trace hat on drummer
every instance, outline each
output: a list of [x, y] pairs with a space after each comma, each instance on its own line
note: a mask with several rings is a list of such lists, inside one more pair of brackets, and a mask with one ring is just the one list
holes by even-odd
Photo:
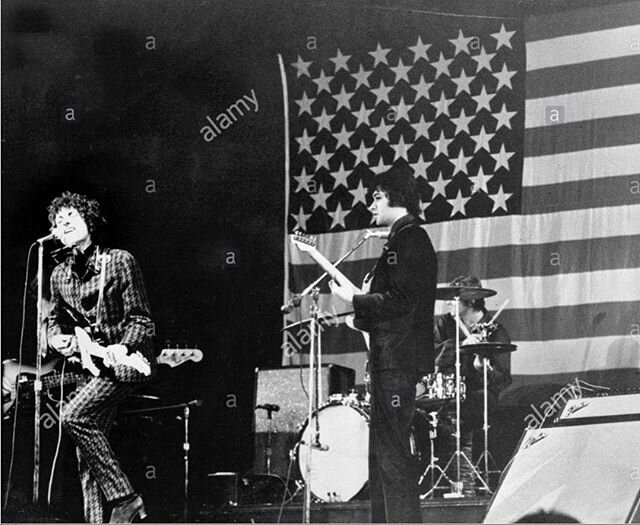
[[[482, 283], [476, 276], [472, 275], [465, 275], [455, 278], [448, 286], [457, 287], [482, 288]], [[462, 302], [476, 310], [485, 310], [485, 303], [484, 298], [474, 299], [476, 300], [468, 301], [462, 300]]]

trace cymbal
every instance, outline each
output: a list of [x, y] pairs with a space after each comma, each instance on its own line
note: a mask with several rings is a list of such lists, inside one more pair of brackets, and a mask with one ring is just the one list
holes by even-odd
[[460, 350], [461, 354], [477, 354], [482, 357], [490, 357], [495, 354], [513, 352], [517, 350], [517, 346], [514, 344], [499, 342], [483, 342], [485, 343], [480, 343], [460, 346]]
[[495, 295], [498, 293], [493, 290], [482, 288], [458, 286], [448, 286], [444, 287], [438, 287], [436, 290], [436, 300], [452, 300], [457, 297], [462, 300], [470, 301], [490, 297]]

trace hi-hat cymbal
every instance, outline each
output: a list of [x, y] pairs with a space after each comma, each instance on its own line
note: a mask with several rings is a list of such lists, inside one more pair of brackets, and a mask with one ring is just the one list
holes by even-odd
[[513, 352], [517, 350], [517, 346], [514, 344], [499, 342], [484, 342], [482, 343], [464, 345], [460, 347], [461, 354], [476, 354], [482, 357], [491, 357], [495, 354]]
[[436, 290], [436, 300], [454, 300], [456, 297], [462, 300], [469, 301], [490, 297], [496, 295], [496, 291], [488, 289], [475, 287], [453, 286], [448, 286], [444, 287], [438, 287]]

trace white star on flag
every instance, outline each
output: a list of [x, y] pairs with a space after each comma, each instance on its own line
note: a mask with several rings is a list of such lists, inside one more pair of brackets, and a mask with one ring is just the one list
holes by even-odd
[[430, 64], [436, 68], [436, 72], [435, 77], [436, 79], [441, 75], [449, 76], [449, 68], [448, 70], [449, 65], [454, 59], [445, 59], [443, 54], [444, 53], [440, 52], [439, 60]]
[[376, 105], [382, 101], [388, 104], [390, 103], [389, 98], [389, 92], [395, 87], [392, 85], [390, 86], [386, 86], [381, 79], [377, 88], [370, 89], [371, 92], [376, 95]]
[[294, 101], [299, 105], [299, 111], [298, 116], [299, 116], [306, 112], [312, 115], [312, 110], [311, 105], [315, 99], [309, 99], [304, 91], [302, 97], [303, 98]]
[[335, 57], [328, 59], [335, 63], [335, 68], [334, 73], [340, 71], [338, 70], [344, 69], [349, 73], [349, 69], [347, 63], [351, 56], [352, 55], [343, 55], [338, 47], [337, 52]]
[[331, 93], [330, 83], [334, 76], [325, 76], [324, 70], [321, 69], [319, 77], [311, 80], [317, 85], [317, 92], [318, 94], [324, 91]]
[[470, 176], [469, 179], [473, 184], [472, 189], [472, 193], [477, 193], [478, 191], [482, 191], [486, 194], [490, 193], [489, 192], [487, 184], [494, 175], [489, 174], [485, 174], [482, 166], [480, 166], [477, 176]]
[[439, 115], [443, 114], [449, 117], [449, 109], [448, 109], [450, 102], [445, 96], [443, 91], [440, 98], [437, 102], [430, 102], [436, 109], [436, 113], [434, 117], [434, 121]]
[[307, 228], [306, 224], [311, 214], [305, 214], [302, 206], [301, 205], [297, 214], [291, 214], [296, 221], [296, 225], [294, 229], [295, 230], [299, 229], [306, 230]]
[[455, 39], [448, 39], [455, 47], [454, 56], [455, 56], [462, 52], [469, 54], [468, 45], [471, 40], [473, 40], [473, 37], [464, 37], [464, 36], [461, 30], [459, 30], [458, 37]]
[[466, 174], [468, 173], [467, 168], [468, 163], [473, 157], [464, 155], [464, 151], [461, 147], [458, 156], [455, 160], [455, 164], [454, 168], [453, 175], [457, 174], [458, 172], [462, 172]]
[[430, 122], [426, 122], [422, 114], [418, 123], [411, 124], [413, 128], [416, 132], [416, 135], [414, 141], [417, 141], [418, 138], [422, 136], [428, 139], [430, 138], [428, 134], [431, 124]]
[[368, 78], [372, 73], [364, 70], [364, 69], [361, 63], [359, 69], [358, 73], [353, 73], [352, 76], [356, 81], [356, 85], [354, 89], [355, 91], [362, 85], [368, 88], [370, 87], [369, 83]]
[[494, 75], [498, 80], [498, 84], [496, 88], [496, 93], [502, 86], [512, 89], [511, 79], [516, 73], [516, 71], [508, 71], [506, 64], [503, 64], [503, 69], [499, 72], [495, 72]]
[[328, 163], [330, 158], [331, 158], [332, 154], [328, 153], [324, 145], [323, 145], [319, 154], [312, 155], [317, 163], [316, 168], [316, 172], [323, 167], [329, 170], [330, 168]]
[[305, 128], [301, 137], [295, 139], [299, 142], [299, 147], [298, 154], [305, 150], [311, 153], [311, 142], [314, 137], [309, 137], [306, 128]]
[[362, 179], [360, 180], [357, 187], [352, 190], [348, 191], [353, 195], [354, 199], [351, 206], [353, 208], [356, 204], [360, 202], [366, 206], [367, 204], [366, 200], [367, 194], [367, 189], [363, 185]]
[[433, 187], [434, 191], [431, 200], [432, 201], [439, 195], [443, 196], [446, 200], [446, 189], [447, 185], [452, 181], [448, 180], [444, 180], [442, 173], [440, 173], [435, 181], [429, 181], [429, 184]]
[[445, 154], [443, 155], [448, 155], [448, 146], [452, 141], [454, 139], [449, 139], [445, 138], [444, 134], [444, 130], [441, 130], [439, 139], [436, 141], [431, 141], [432, 145], [436, 148], [433, 158], [435, 159], [438, 155]]
[[403, 136], [400, 136], [400, 141], [396, 144], [390, 144], [395, 151], [394, 162], [399, 158], [403, 158], [408, 162], [408, 149]]
[[408, 72], [411, 68], [411, 66], [405, 66], [401, 58], [398, 58], [398, 65], [394, 67], [390, 67], [391, 71], [393, 71], [396, 76], [395, 79], [395, 83], [397, 83], [401, 80], [405, 80], [409, 84]]
[[341, 228], [346, 228], [345, 221], [346, 216], [350, 211], [344, 211], [340, 202], [339, 201], [336, 207], [336, 210], [332, 212], [328, 211], [329, 214], [332, 218], [332, 222], [330, 230], [339, 225], [343, 227]]
[[356, 128], [363, 124], [369, 127], [369, 114], [373, 113], [374, 109], [367, 109], [364, 102], [361, 102], [360, 109], [356, 112], [353, 113], [357, 118]]
[[503, 209], [504, 211], [508, 211], [507, 202], [506, 202], [513, 194], [509, 193], [505, 193], [501, 184], [498, 190], [495, 194], [490, 194], [489, 196], [494, 202], [493, 206], [492, 213], [496, 212], [499, 209]]
[[483, 108], [491, 112], [490, 103], [495, 94], [488, 94], [484, 85], [483, 86], [480, 94], [472, 97], [476, 102], [478, 104], [476, 110], [476, 115]]
[[310, 194], [310, 195], [314, 201], [313, 211], [320, 207], [326, 210], [327, 209], [326, 200], [331, 196], [331, 192], [327, 193], [324, 191], [323, 187], [320, 183], [318, 192]]
[[506, 127], [512, 130], [510, 121], [517, 112], [513, 111], [511, 112], [507, 111], [506, 105], [504, 102], [500, 112], [492, 114], [497, 120], [496, 131], [502, 127]]
[[471, 93], [470, 88], [470, 84], [476, 77], [468, 77], [465, 72], [464, 68], [463, 68], [459, 77], [450, 79], [455, 83], [457, 87], [456, 92], [456, 97], [462, 92], [466, 92], [469, 94]]
[[431, 82], [427, 82], [422, 74], [418, 83], [411, 86], [416, 91], [416, 95], [415, 100], [417, 102], [419, 98], [423, 97], [427, 100], [430, 100], [430, 96], [429, 91], [431, 87], [435, 84]]
[[476, 73], [480, 72], [482, 69], [486, 69], [490, 72], [493, 70], [490, 63], [492, 59], [496, 54], [496, 53], [487, 54], [483, 45], [479, 54], [471, 57], [471, 58], [477, 62], [477, 68]]
[[344, 146], [348, 149], [351, 149], [351, 145], [349, 139], [354, 133], [347, 130], [344, 123], [340, 132], [336, 132], [332, 135], [337, 139], [337, 143], [334, 150], [336, 150], [340, 147]]
[[491, 34], [492, 37], [496, 39], [497, 43], [496, 44], [496, 50], [500, 49], [503, 45], [512, 49], [511, 43], [510, 41], [511, 37], [515, 34], [515, 31], [506, 31], [504, 24], [501, 24], [501, 28], [499, 32]]
[[310, 192], [308, 184], [313, 178], [313, 174], [307, 174], [305, 167], [303, 165], [301, 174], [298, 176], [293, 176], [297, 183], [297, 187], [295, 193], [300, 192], [298, 191], [304, 190]]
[[347, 110], [351, 110], [349, 102], [352, 97], [353, 97], [353, 93], [347, 93], [343, 84], [340, 93], [332, 95], [338, 103], [336, 109], [336, 114], [340, 108], [344, 106]]
[[297, 61], [290, 64], [296, 69], [297, 74], [297, 78], [303, 75], [310, 76], [309, 71], [309, 67], [312, 63], [311, 61], [307, 62], [303, 61], [299, 54], [297, 57]]
[[408, 112], [410, 108], [404, 101], [404, 97], [401, 97], [399, 103], [392, 107], [394, 111], [395, 115], [395, 122], [397, 122], [402, 119], [403, 119], [409, 122], [409, 117]]
[[373, 56], [374, 60], [373, 68], [375, 68], [379, 63], [384, 63], [382, 64], [388, 65], [386, 55], [392, 50], [389, 48], [385, 49], [381, 47], [380, 43], [377, 43], [376, 51], [370, 52], [368, 53]]
[[376, 136], [376, 143], [382, 141], [389, 142], [389, 137], [388, 133], [393, 127], [393, 125], [387, 124], [384, 119], [381, 119], [380, 124], [376, 127], [370, 128], [375, 132]]
[[469, 128], [469, 124], [475, 117], [475, 115], [466, 116], [466, 112], [463, 107], [459, 116], [450, 120], [455, 123], [456, 127], [456, 135], [463, 131], [470, 135]]
[[344, 169], [344, 165], [341, 161], [338, 171], [332, 172], [330, 174], [335, 180], [333, 190], [337, 189], [339, 186], [343, 186], [348, 189], [349, 185], [347, 179], [352, 172]]
[[391, 166], [392, 165], [386, 165], [383, 160], [382, 156], [381, 156], [377, 165], [375, 166], [370, 166], [370, 169], [376, 174], [382, 173], [388, 170]]
[[471, 137], [476, 143], [475, 150], [474, 148], [474, 153], [481, 149], [485, 149], [488, 152], [492, 151], [490, 149], [489, 141], [494, 137], [495, 133], [486, 133], [484, 125], [480, 127], [480, 131], [478, 135], [472, 135]]
[[463, 215], [466, 215], [465, 207], [470, 198], [471, 197], [463, 197], [461, 190], [458, 190], [458, 193], [455, 199], [448, 199], [448, 201], [452, 206], [451, 217], [459, 213]]
[[409, 50], [410, 48], [414, 54], [413, 64], [415, 64], [417, 60], [422, 59], [428, 62], [427, 50], [431, 47], [431, 44], [423, 44], [423, 43], [419, 35], [417, 43], [415, 46], [409, 46]]
[[360, 143], [360, 147], [356, 151], [352, 151], [356, 157], [356, 161], [354, 166], [360, 163], [368, 164], [368, 156], [373, 149], [372, 147], [366, 147], [364, 140]]
[[421, 153], [416, 163], [411, 164], [412, 169], [413, 167], [415, 177], [422, 177], [426, 180], [428, 180], [427, 174], [427, 170], [431, 163], [432, 162], [425, 161], [422, 153]]
[[514, 152], [506, 152], [505, 146], [506, 145], [502, 144], [499, 152], [491, 155], [496, 161], [496, 165], [494, 168], [494, 172], [498, 170], [499, 168], [503, 167], [509, 171], [509, 162], [510, 157], [514, 155]]
[[312, 117], [318, 124], [318, 134], [322, 129], [326, 129], [331, 132], [332, 131], [330, 125], [331, 119], [331, 115], [327, 114], [325, 108], [323, 108], [321, 114], [317, 117]]

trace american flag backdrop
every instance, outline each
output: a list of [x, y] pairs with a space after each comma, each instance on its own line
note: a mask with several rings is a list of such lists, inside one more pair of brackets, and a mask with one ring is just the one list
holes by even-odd
[[[330, 37], [285, 55], [290, 108], [291, 164], [287, 207], [289, 235], [297, 228], [318, 236], [318, 249], [330, 260], [338, 260], [371, 226], [368, 192], [375, 174], [401, 162], [411, 167], [420, 189], [425, 225], [438, 254], [440, 285], [462, 274], [474, 274], [498, 294], [487, 303], [495, 311], [507, 298], [511, 301], [500, 317], [519, 349], [511, 357], [513, 399], [519, 403], [519, 388], [546, 382], [565, 382], [579, 376], [596, 381], [620, 379], [637, 383], [640, 360], [639, 310], [640, 244], [639, 167], [640, 51], [632, 52], [632, 35], [639, 37], [637, 3], [525, 20], [454, 16], [415, 12], [366, 11], [348, 19], [335, 20]], [[322, 328], [323, 361], [353, 367], [361, 384], [366, 356], [362, 337], [348, 328], [339, 315], [345, 308], [322, 282], [319, 308], [329, 317]], [[299, 292], [323, 272], [308, 256], [288, 244], [284, 253], [289, 275], [285, 295]], [[383, 240], [368, 240], [339, 268], [358, 285], [381, 253]], [[303, 325], [285, 333], [283, 365], [305, 361], [309, 331]], [[309, 316], [309, 302], [305, 299], [300, 310], [284, 319], [287, 324]], [[436, 303], [436, 310], [444, 313], [444, 304]]]

